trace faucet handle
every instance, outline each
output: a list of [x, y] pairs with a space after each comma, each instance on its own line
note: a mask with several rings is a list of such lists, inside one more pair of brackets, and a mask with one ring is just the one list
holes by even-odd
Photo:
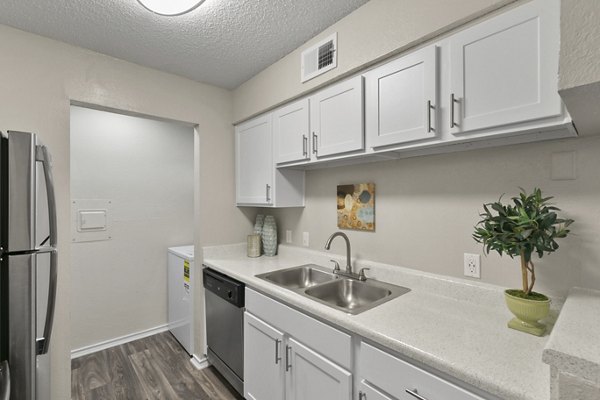
[[329, 260], [334, 263], [334, 268], [333, 272], [336, 273], [340, 271], [340, 267], [338, 261], [337, 261], [333, 259]]
[[363, 281], [367, 280], [367, 277], [365, 275], [365, 270], [369, 270], [372, 268], [364, 267], [366, 268], [361, 268], [358, 275], [358, 279], [361, 281]]

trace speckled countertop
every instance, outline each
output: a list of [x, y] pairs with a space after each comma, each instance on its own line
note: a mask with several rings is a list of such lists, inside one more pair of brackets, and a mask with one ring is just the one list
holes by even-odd
[[542, 360], [542, 353], [549, 336], [539, 338], [509, 329], [505, 326], [511, 315], [504, 305], [502, 288], [481, 283], [429, 274], [405, 268], [358, 260], [354, 261], [355, 267], [370, 266], [369, 277], [411, 288], [411, 292], [358, 315], [349, 315], [258, 278], [254, 275], [281, 269], [311, 263], [330, 268], [330, 257], [340, 260], [340, 256], [288, 246], [280, 246], [278, 257], [247, 258], [245, 254], [245, 244], [204, 248], [204, 264], [243, 282], [249, 286], [315, 316], [354, 333], [502, 399], [511, 400], [547, 400], [550, 396], [550, 368]]
[[600, 385], [600, 346], [599, 342], [600, 328], [600, 291], [580, 288], [572, 288], [562, 310], [561, 315], [543, 352], [543, 361], [555, 367], [562, 372], [590, 381], [596, 385]]

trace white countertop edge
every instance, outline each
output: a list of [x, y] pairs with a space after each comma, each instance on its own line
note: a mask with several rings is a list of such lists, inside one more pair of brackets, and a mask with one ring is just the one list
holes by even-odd
[[543, 361], [556, 368], [561, 372], [567, 373], [588, 381], [600, 386], [600, 291], [591, 289], [575, 287], [570, 290], [562, 312], [543, 351]]

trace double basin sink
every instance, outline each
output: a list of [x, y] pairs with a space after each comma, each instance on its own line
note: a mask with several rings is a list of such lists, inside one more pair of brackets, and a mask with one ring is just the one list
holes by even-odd
[[293, 291], [301, 295], [349, 314], [358, 314], [402, 295], [410, 291], [411, 289], [371, 279], [364, 281], [339, 276], [333, 273], [324, 271], [322, 267], [312, 264], [295, 267], [261, 274], [255, 276], [269, 282]]

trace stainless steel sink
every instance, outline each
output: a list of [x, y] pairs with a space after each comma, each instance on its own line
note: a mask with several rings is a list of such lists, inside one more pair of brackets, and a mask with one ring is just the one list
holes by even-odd
[[261, 278], [287, 288], [292, 289], [304, 289], [322, 283], [334, 280], [336, 276], [330, 273], [314, 268], [319, 266], [311, 264], [300, 266], [259, 275], [257, 277]]
[[352, 279], [340, 279], [311, 288], [305, 291], [305, 294], [322, 303], [351, 314], [357, 314], [371, 308], [397, 297], [410, 291], [410, 289], [374, 280], [370, 280], [363, 282]]
[[342, 278], [332, 273], [323, 271], [323, 267], [312, 264], [256, 275], [257, 277], [286, 288], [306, 297], [344, 312], [351, 314], [357, 314], [377, 306], [404, 294], [411, 290], [403, 287], [371, 279], [364, 281], [353, 279]]

